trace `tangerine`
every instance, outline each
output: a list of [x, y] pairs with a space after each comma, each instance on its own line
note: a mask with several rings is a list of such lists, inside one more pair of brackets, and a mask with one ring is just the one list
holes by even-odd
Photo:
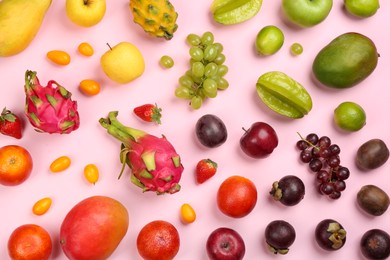
[[243, 217], [247, 215], [252, 211], [255, 206], [257, 202], [257, 191], [256, 187], [252, 181], [244, 177], [235, 175], [227, 178], [220, 186], [217, 192], [217, 205], [221, 212], [228, 216], [235, 218], [239, 218]]
[[35, 224], [25, 224], [15, 229], [11, 234], [8, 241], [8, 252], [11, 259], [18, 260], [44, 260], [49, 259], [52, 252], [52, 241], [49, 233], [43, 228]]
[[16, 145], [8, 145], [0, 148], [0, 184], [7, 186], [13, 186], [18, 185], [25, 181], [30, 175], [32, 171], [33, 165], [33, 161], [31, 156], [29, 152], [23, 147]]
[[137, 248], [139, 253], [143, 259], [150, 260], [170, 260], [174, 258], [178, 252], [180, 247], [180, 239], [179, 234], [176, 228], [170, 223], [166, 221], [160, 220], [155, 220], [145, 225], [141, 230], [138, 235], [137, 240]]

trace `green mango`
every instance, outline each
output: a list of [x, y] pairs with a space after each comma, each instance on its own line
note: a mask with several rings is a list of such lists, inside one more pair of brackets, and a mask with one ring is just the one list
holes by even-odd
[[368, 77], [375, 69], [377, 65], [379, 56], [374, 42], [368, 37], [358, 33], [352, 32], [348, 32], [337, 37], [333, 40], [320, 51], [315, 58], [312, 67], [313, 74], [322, 84], [329, 87], [341, 89], [351, 87], [356, 85]]
[[46, 12], [51, 4], [52, 0], [2, 0], [0, 3], [0, 57], [8, 57], [22, 52], [31, 42], [35, 37], [39, 30]]

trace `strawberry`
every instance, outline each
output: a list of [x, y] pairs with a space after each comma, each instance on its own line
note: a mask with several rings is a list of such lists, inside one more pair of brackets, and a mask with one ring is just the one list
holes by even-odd
[[196, 166], [196, 170], [195, 174], [197, 183], [199, 184], [203, 183], [215, 175], [217, 168], [218, 164], [210, 159], [203, 159], [199, 161]]
[[134, 108], [133, 112], [138, 116], [138, 117], [147, 122], [155, 122], [159, 124], [161, 124], [161, 120], [160, 119], [162, 115], [161, 113], [162, 109], [157, 106], [157, 104], [153, 105], [154, 104], [145, 104]]
[[0, 133], [9, 136], [13, 137], [17, 139], [21, 139], [22, 135], [22, 124], [20, 118], [16, 115], [11, 112], [11, 111], [4, 108], [0, 116]]

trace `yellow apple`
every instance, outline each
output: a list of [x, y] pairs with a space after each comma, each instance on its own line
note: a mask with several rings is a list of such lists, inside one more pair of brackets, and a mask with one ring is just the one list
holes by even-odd
[[112, 80], [116, 82], [121, 84], [125, 84], [130, 82], [142, 75], [145, 69], [145, 64], [144, 59], [142, 54], [136, 46], [128, 42], [122, 42], [112, 47], [106, 52], [101, 56], [100, 63], [103, 70], [106, 75]]
[[76, 24], [80, 26], [86, 27], [90, 27], [95, 25], [101, 21], [105, 14], [106, 10], [106, 0], [66, 0], [66, 13], [69, 19]]

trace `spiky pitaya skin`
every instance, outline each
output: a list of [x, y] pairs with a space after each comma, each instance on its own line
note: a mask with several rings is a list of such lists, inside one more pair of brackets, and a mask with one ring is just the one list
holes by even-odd
[[53, 80], [49, 81], [46, 87], [41, 85], [35, 71], [27, 70], [25, 76], [25, 86], [24, 86], [26, 97], [25, 113], [31, 123], [35, 128], [39, 132], [67, 134], [79, 128], [80, 122], [79, 115], [77, 109], [77, 102], [71, 99], [71, 93], [66, 89]]
[[161, 194], [169, 193], [172, 194], [178, 192], [180, 188], [179, 182], [184, 168], [181, 162], [180, 157], [173, 146], [164, 136], [160, 138], [146, 133], [140, 130], [124, 126], [116, 119], [118, 112], [109, 112], [108, 118], [101, 118], [99, 121], [102, 126], [107, 129], [107, 132], [122, 142], [121, 159], [123, 164], [127, 163], [132, 170], [131, 181], [136, 185], [143, 189], [144, 192], [151, 191]]
[[166, 0], [143, 1], [141, 0], [130, 0], [130, 9], [133, 15], [134, 21], [136, 23], [142, 27], [147, 34], [158, 37], [163, 37], [167, 40], [172, 39], [174, 33], [179, 28], [176, 22], [178, 15], [170, 1]]
[[178, 184], [180, 180], [183, 167], [180, 163], [180, 158], [172, 145], [165, 137], [159, 138], [155, 136], [146, 134], [144, 137], [138, 139], [137, 142], [132, 142], [127, 156], [129, 161], [132, 172], [137, 179], [144, 185], [143, 190], [154, 191], [158, 193], [163, 193], [167, 192], [172, 193], [176, 192], [181, 188]]

